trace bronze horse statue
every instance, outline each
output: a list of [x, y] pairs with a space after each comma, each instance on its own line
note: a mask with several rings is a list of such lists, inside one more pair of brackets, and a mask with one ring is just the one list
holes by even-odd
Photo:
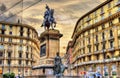
[[43, 22], [41, 26], [42, 28], [44, 26], [45, 31], [47, 27], [47, 29], [50, 29], [50, 25], [53, 30], [56, 26], [56, 22], [54, 16], [54, 9], [50, 9], [46, 4], [46, 10], [44, 14], [44, 18]]

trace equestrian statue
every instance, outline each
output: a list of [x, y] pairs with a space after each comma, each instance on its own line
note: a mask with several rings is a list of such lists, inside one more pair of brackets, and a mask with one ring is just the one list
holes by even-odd
[[50, 9], [48, 5], [46, 5], [46, 10], [44, 14], [44, 19], [42, 24], [41, 27], [44, 27], [45, 31], [47, 29], [45, 28], [50, 29], [50, 25], [52, 30], [53, 29], [56, 27], [56, 22], [54, 16], [54, 9]]

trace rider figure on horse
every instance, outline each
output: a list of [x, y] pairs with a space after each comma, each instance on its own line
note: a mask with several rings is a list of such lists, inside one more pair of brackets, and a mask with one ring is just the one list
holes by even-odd
[[46, 5], [46, 10], [44, 14], [44, 18], [43, 23], [41, 26], [41, 27], [44, 26], [45, 31], [47, 26], [48, 30], [51, 25], [52, 29], [55, 29], [53, 27], [53, 23], [55, 28], [56, 24], [56, 22], [53, 16], [54, 12], [54, 9], [50, 9], [49, 6]]

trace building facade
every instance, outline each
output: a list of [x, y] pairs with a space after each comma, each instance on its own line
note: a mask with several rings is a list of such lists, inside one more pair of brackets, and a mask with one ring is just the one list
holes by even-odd
[[73, 65], [71, 70], [76, 73], [73, 75], [80, 75], [84, 74], [89, 71], [95, 72], [99, 72], [104, 76], [111, 76], [113, 75], [120, 76], [120, 38], [120, 0], [106, 0], [105, 2], [99, 5], [92, 10], [87, 13], [80, 18], [77, 22], [72, 36], [73, 40], [73, 44], [72, 45], [73, 49], [72, 56], [73, 57], [72, 62]]
[[26, 76], [31, 75], [35, 72], [33, 71], [32, 70], [32, 66], [38, 65], [38, 62], [40, 58], [39, 53], [39, 47], [38, 34], [36, 30], [32, 27], [28, 25], [19, 24], [15, 24], [3, 22], [0, 22], [0, 68], [1, 74], [4, 73], [13, 72], [16, 74], [14, 75]]
[[66, 54], [65, 58], [66, 58], [67, 69], [68, 75], [72, 76], [70, 75], [72, 75], [71, 69], [72, 61], [72, 41], [69, 41], [67, 47], [66, 52], [65, 56]]

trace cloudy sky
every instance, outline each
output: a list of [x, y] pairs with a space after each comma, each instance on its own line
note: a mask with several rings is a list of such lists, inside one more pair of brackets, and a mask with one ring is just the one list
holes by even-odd
[[22, 0], [0, 0], [0, 21], [6, 21], [13, 22], [17, 22], [18, 19], [22, 19], [23, 22], [22, 23], [28, 24], [32, 26], [37, 30], [39, 34], [45, 30], [39, 26], [43, 23], [43, 16], [45, 11], [45, 7], [47, 3], [49, 7], [55, 10], [55, 12], [54, 16], [57, 22], [57, 26], [56, 29], [60, 30], [60, 31], [63, 35], [62, 39], [61, 37], [60, 48], [60, 52], [62, 53], [66, 52], [66, 47], [69, 40], [71, 40], [71, 36], [72, 34], [76, 23], [79, 18], [86, 13], [97, 6], [98, 5], [107, 0], [23, 0], [23, 7], [24, 11], [22, 13]]

